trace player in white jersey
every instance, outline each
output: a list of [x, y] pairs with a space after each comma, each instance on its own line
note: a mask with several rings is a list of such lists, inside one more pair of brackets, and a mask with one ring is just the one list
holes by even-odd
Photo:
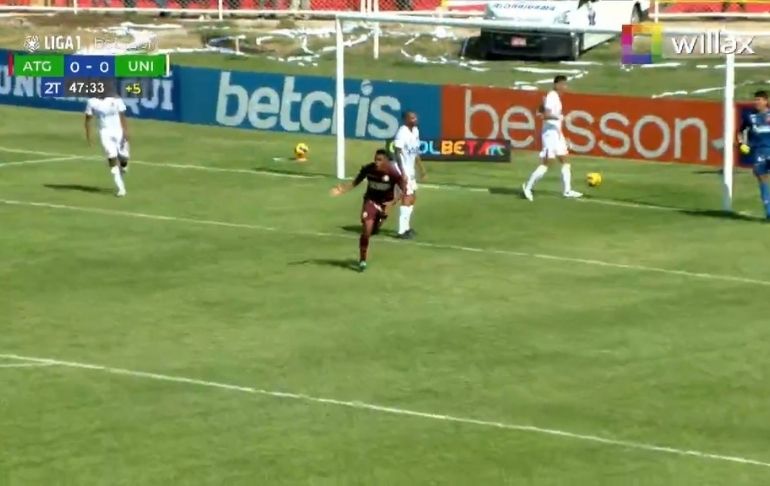
[[526, 199], [533, 201], [533, 187], [547, 173], [549, 161], [557, 158], [562, 165], [561, 171], [563, 186], [563, 197], [568, 198], [581, 198], [582, 194], [573, 190], [571, 184], [571, 168], [568, 158], [568, 143], [563, 133], [562, 124], [564, 119], [560, 95], [567, 89], [567, 80], [565, 76], [559, 75], [554, 78], [554, 88], [547, 94], [539, 111], [543, 119], [543, 127], [541, 136], [542, 146], [540, 154], [541, 162], [531, 175], [528, 181], [523, 186], [523, 193]]
[[128, 168], [129, 151], [126, 113], [126, 106], [121, 98], [109, 96], [103, 96], [99, 98], [89, 98], [85, 110], [85, 133], [87, 142], [91, 145], [91, 119], [96, 118], [101, 145], [107, 158], [117, 191], [117, 196], [122, 197], [126, 195], [126, 190], [123, 177]]
[[420, 169], [420, 179], [425, 180], [426, 172], [420, 157], [420, 138], [418, 126], [418, 118], [414, 112], [404, 112], [403, 124], [398, 130], [394, 141], [396, 161], [401, 174], [406, 176], [407, 191], [403, 198], [399, 211], [398, 237], [405, 239], [412, 239], [415, 234], [411, 227], [411, 217], [416, 199], [417, 184], [416, 169]]

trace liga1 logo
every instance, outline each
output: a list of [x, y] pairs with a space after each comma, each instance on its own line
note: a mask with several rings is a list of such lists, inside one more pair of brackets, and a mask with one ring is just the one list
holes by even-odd
[[[506, 140], [468, 139], [457, 139], [439, 138], [441, 139], [420, 140], [420, 156], [423, 161], [461, 161], [494, 162], [510, 162], [511, 150], [511, 142]], [[387, 142], [387, 148], [390, 153], [395, 153], [394, 141]]]

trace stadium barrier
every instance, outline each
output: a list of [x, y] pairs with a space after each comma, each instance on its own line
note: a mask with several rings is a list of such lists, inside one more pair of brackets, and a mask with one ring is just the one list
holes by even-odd
[[283, 16], [302, 16], [308, 18], [331, 18], [340, 13], [354, 11], [373, 14], [380, 12], [404, 13], [420, 15], [455, 16], [465, 17], [482, 14], [484, 10], [484, 2], [465, 0], [0, 0], [0, 12], [59, 12], [130, 13], [135, 12], [153, 14], [197, 15], [214, 16], [221, 20], [226, 17]]
[[[257, 16], [272, 15], [276, 16], [299, 15], [311, 18], [329, 18], [339, 13], [355, 11], [362, 13], [390, 12], [407, 14], [470, 17], [483, 15], [488, 1], [478, 0], [0, 0], [0, 11], [87, 12], [133, 12], [211, 15], [221, 19], [233, 16]], [[654, 22], [670, 19], [719, 18], [728, 17], [770, 19], [770, 0], [653, 0], [650, 16]]]

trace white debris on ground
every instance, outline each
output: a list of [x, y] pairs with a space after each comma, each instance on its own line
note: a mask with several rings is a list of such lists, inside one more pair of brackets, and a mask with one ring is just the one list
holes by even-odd
[[[336, 48], [334, 44], [335, 30], [330, 27], [300, 27], [296, 28], [278, 28], [257, 34], [252, 38], [246, 35], [226, 35], [209, 39], [203, 48], [186, 48], [158, 49], [157, 53], [185, 53], [206, 52], [242, 56], [253, 56], [258, 55], [275, 62], [293, 64], [303, 67], [317, 67], [319, 59], [326, 54], [334, 52]], [[403, 41], [399, 53], [414, 64], [452, 66], [480, 73], [490, 71], [491, 62], [457, 57], [453, 53], [438, 54], [429, 56], [412, 52], [415, 41], [427, 39], [437, 42], [442, 41], [457, 41], [458, 46], [468, 38], [466, 34], [461, 35], [445, 27], [438, 27], [430, 31], [415, 32], [407, 29], [379, 31], [380, 39]], [[89, 28], [83, 30], [94, 33], [102, 33], [128, 40], [107, 46], [92, 46], [79, 52], [87, 54], [114, 54], [146, 50], [147, 46], [158, 44], [158, 40], [161, 36], [183, 32], [187, 27], [179, 24], [138, 24], [130, 22], [124, 22], [119, 25], [106, 28]], [[558, 64], [571, 69], [560, 69], [531, 66], [513, 66], [512, 72], [549, 75], [541, 79], [524, 81], [512, 80], [512, 88], [527, 90], [536, 90], [552, 82], [552, 74], [566, 74], [569, 80], [581, 79], [588, 75], [590, 67], [608, 65], [602, 61], [564, 61]], [[346, 49], [370, 42], [378, 27], [364, 23], [346, 23], [344, 29]], [[283, 39], [291, 40], [296, 43], [301, 54], [286, 56], [275, 55], [268, 52], [250, 53], [248, 48], [265, 47], [271, 42]], [[709, 87], [692, 90], [674, 90], [653, 94], [651, 98], [698, 95], [718, 91], [724, 87]], [[680, 61], [637, 66], [623, 65], [619, 67], [622, 72], [630, 72], [640, 69], [678, 68], [683, 65]], [[737, 63], [736, 68], [770, 68], [770, 62]], [[231, 30], [231, 26], [203, 25], [198, 30], [215, 30], [219, 32]], [[696, 69], [724, 69], [724, 64], [697, 64]], [[314, 44], [323, 46], [313, 48]], [[748, 82], [737, 85], [752, 84]]]
[[137, 24], [130, 22], [124, 22], [116, 26], [105, 28], [84, 28], [82, 31], [101, 34], [109, 34], [112, 38], [119, 37], [126, 37], [130, 38], [124, 42], [115, 42], [108, 45], [99, 45], [95, 44], [77, 52], [84, 54], [99, 54], [112, 55], [126, 52], [141, 51], [146, 50], [147, 46], [153, 45], [157, 38], [159, 32], [170, 31], [179, 31], [185, 28], [183, 26], [175, 24]]

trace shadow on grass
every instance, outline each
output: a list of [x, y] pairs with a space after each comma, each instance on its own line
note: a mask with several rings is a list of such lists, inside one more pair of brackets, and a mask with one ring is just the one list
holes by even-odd
[[719, 210], [681, 210], [680, 213], [691, 216], [739, 221], [756, 222], [764, 222], [764, 219], [743, 214]]
[[334, 267], [357, 272], [359, 271], [358, 265], [358, 261], [353, 259], [310, 259], [301, 261], [291, 262], [290, 265], [312, 265]]
[[[360, 234], [361, 232], [361, 225], [346, 225], [341, 227], [342, 230], [349, 233]], [[391, 229], [382, 229], [382, 227], [377, 235], [382, 235], [394, 238], [396, 238], [398, 235], [396, 231]]]
[[718, 175], [722, 175], [724, 170], [720, 169], [698, 169], [692, 173], [700, 175], [703, 174]]
[[89, 193], [112, 194], [113, 190], [110, 188], [99, 187], [86, 185], [76, 184], [44, 184], [44, 187], [55, 190], [69, 191], [73, 191]]

